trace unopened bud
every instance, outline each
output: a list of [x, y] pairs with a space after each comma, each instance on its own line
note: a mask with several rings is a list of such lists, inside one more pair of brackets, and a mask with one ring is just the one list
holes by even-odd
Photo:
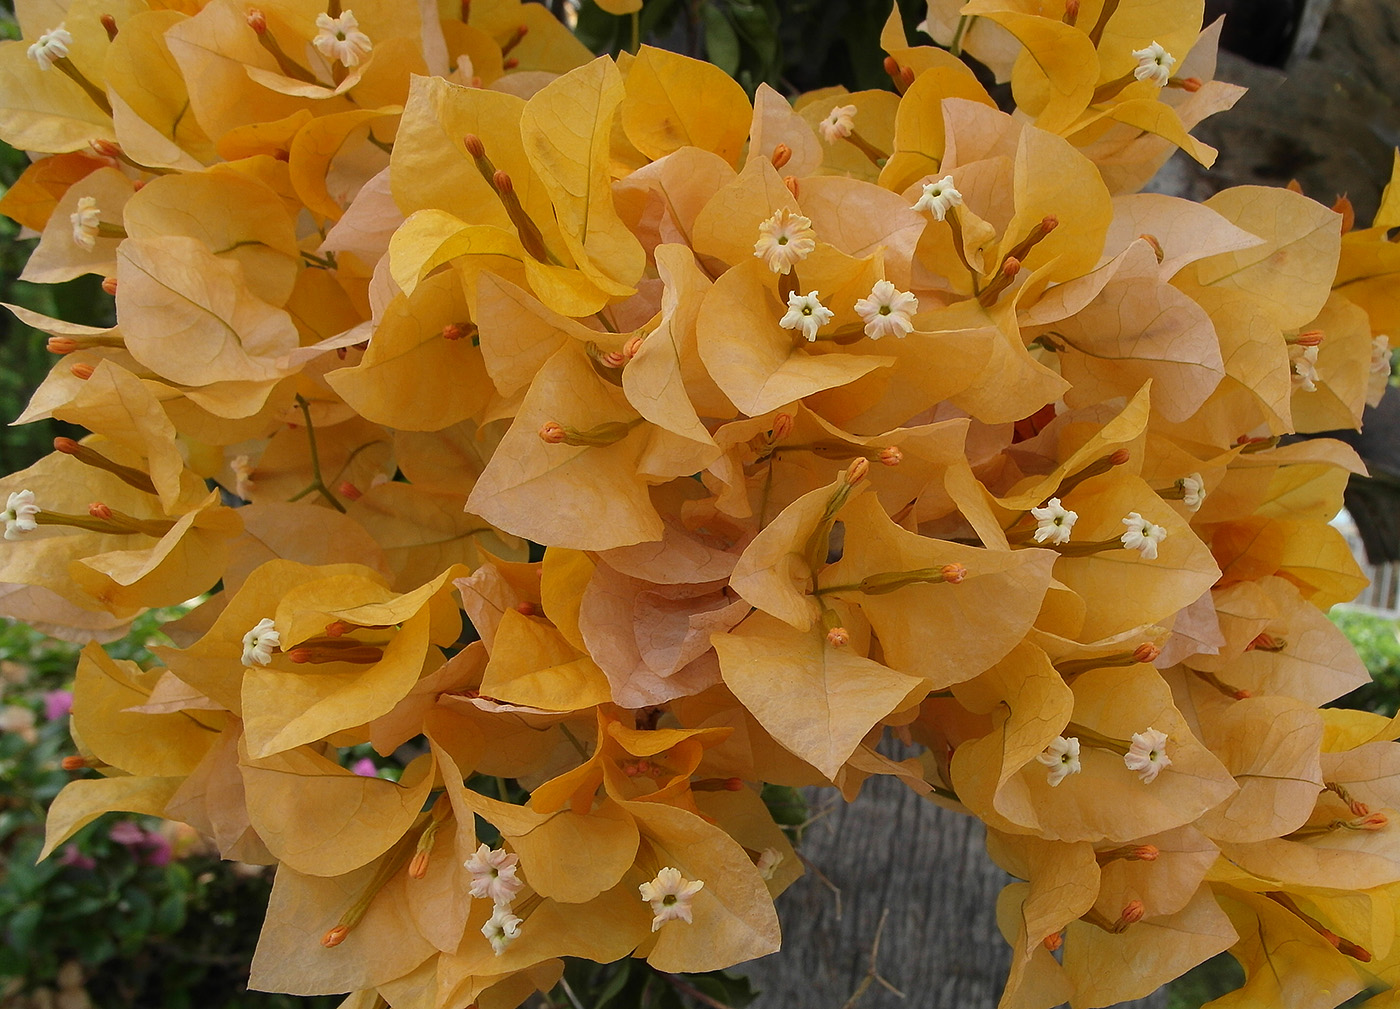
[[799, 199], [799, 183], [796, 176], [789, 175], [783, 177], [783, 183], [790, 193], [795, 199]]
[[1057, 951], [1063, 946], [1063, 933], [1056, 932], [1044, 937], [1042, 944], [1046, 950], [1052, 953]]
[[1132, 858], [1139, 861], [1155, 861], [1158, 859], [1160, 852], [1156, 846], [1148, 844], [1136, 847], [1133, 851]]
[[1040, 229], [1043, 235], [1047, 235], [1056, 230], [1059, 224], [1058, 217], [1053, 214], [1048, 214], [1043, 217], [1040, 225]]
[[1349, 824], [1352, 829], [1371, 831], [1380, 830], [1388, 825], [1388, 816], [1382, 812], [1375, 812], [1363, 816]]
[[1190, 93], [1198, 92], [1203, 87], [1203, 83], [1200, 78], [1194, 77], [1186, 78], [1171, 78], [1168, 83], [1168, 86], [1175, 87]]
[[775, 147], [771, 156], [771, 160], [774, 168], [779, 169], [783, 168], [791, 159], [793, 151], [789, 145], [780, 143]]
[[1286, 640], [1264, 632], [1254, 637], [1246, 647], [1246, 651], [1258, 650], [1270, 652], [1280, 652], [1286, 647]]
[[1145, 914], [1145, 906], [1141, 900], [1131, 900], [1123, 909], [1120, 916], [1119, 923], [1124, 926], [1136, 923], [1142, 920]]
[[430, 851], [416, 851], [411, 860], [407, 872], [411, 879], [422, 879], [426, 876], [430, 860]]
[[862, 457], [858, 457], [851, 462], [846, 471], [846, 480], [849, 485], [856, 485], [866, 478], [869, 472], [870, 466], [869, 460]]
[[469, 323], [449, 323], [443, 327], [441, 335], [446, 341], [454, 341], [462, 339], [471, 333], [473, 326]]
[[1019, 273], [1021, 269], [1021, 262], [1014, 257], [1007, 257], [1002, 266], [1001, 275], [1008, 280], [1015, 278]]
[[342, 481], [339, 485], [337, 489], [342, 496], [352, 501], [358, 500], [364, 495], [356, 485], [349, 481]]
[[93, 365], [83, 362], [73, 363], [70, 370], [72, 374], [80, 380], [87, 381], [93, 376], [95, 369]]
[[1133, 659], [1139, 663], [1150, 663], [1155, 661], [1161, 654], [1161, 648], [1154, 644], [1149, 642], [1145, 642], [1136, 647], [1133, 653]]
[[636, 356], [639, 352], [644, 342], [644, 338], [641, 334], [632, 338], [624, 345], [623, 352], [629, 360]]
[[348, 937], [350, 929], [344, 925], [337, 925], [327, 931], [321, 940], [321, 945], [326, 948], [332, 948], [342, 943]]
[[897, 446], [888, 446], [880, 450], [878, 457], [879, 461], [884, 465], [889, 466], [894, 466], [898, 465], [902, 462], [904, 457], [901, 449]]
[[1163, 262], [1165, 258], [1164, 250], [1159, 240], [1154, 235], [1145, 233], [1139, 235], [1138, 238], [1145, 241], [1150, 245], [1159, 264]]
[[114, 277], [104, 277], [101, 283], [101, 287], [102, 291], [110, 296], [115, 296], [117, 292], [117, 279]]
[[51, 353], [62, 355], [70, 354], [77, 351], [79, 347], [76, 341], [69, 337], [60, 337], [54, 336], [49, 338], [46, 344], [46, 349]]
[[1317, 330], [1310, 330], [1299, 334], [1294, 341], [1298, 345], [1305, 347], [1315, 347], [1320, 346], [1324, 339], [1324, 335], [1323, 331]]
[[1251, 698], [1253, 695], [1248, 689], [1236, 689], [1231, 695], [1234, 700], [1242, 700]]
[[118, 33], [118, 26], [114, 17], [110, 14], [105, 13], [99, 16], [99, 20], [110, 41], [114, 41]]
[[464, 145], [467, 152], [471, 157], [479, 159], [485, 157], [485, 147], [479, 136], [472, 134], [467, 134], [464, 138]]
[[70, 755], [62, 758], [60, 766], [65, 771], [72, 772], [92, 768], [107, 767], [106, 762], [94, 757], [86, 757], [82, 755]]
[[1120, 448], [1116, 450], [1108, 456], [1108, 461], [1111, 466], [1117, 466], [1125, 464], [1130, 459], [1130, 454], [1127, 449]]
[[249, 8], [246, 14], [246, 20], [248, 25], [256, 34], [261, 35], [265, 34], [267, 30], [267, 22], [265, 14], [262, 10], [255, 8]]
[[527, 600], [520, 603], [515, 607], [516, 611], [522, 615], [528, 617], [536, 615], [536, 607], [532, 602]]
[[1076, 24], [1080, 9], [1080, 0], [1066, 0], [1065, 10], [1062, 19], [1063, 23], [1069, 26], [1073, 26]]
[[104, 503], [100, 502], [92, 502], [88, 508], [88, 514], [92, 517], [107, 520], [112, 518], [113, 514], [112, 509]]
[[627, 355], [622, 351], [610, 351], [601, 355], [599, 359], [600, 363], [605, 367], [612, 369], [617, 369], [622, 367], [627, 363], [628, 359]]
[[827, 641], [833, 648], [840, 648], [849, 644], [850, 638], [848, 631], [844, 627], [838, 626], [830, 629], [827, 634]]
[[494, 174], [492, 179], [493, 185], [500, 194], [505, 195], [509, 195], [514, 192], [512, 180], [508, 173], [503, 170], [497, 170]]
[[522, 24], [517, 26], [515, 33], [501, 48], [502, 55], [508, 55], [526, 36], [529, 32], [529, 25]]
[[343, 621], [334, 621], [329, 623], [325, 627], [324, 632], [326, 636], [334, 638], [341, 637], [353, 629], [353, 626]]
[[79, 452], [80, 448], [79, 444], [71, 438], [60, 436], [53, 439], [53, 447], [55, 451], [68, 455], [75, 455]]
[[551, 421], [543, 424], [539, 430], [539, 438], [547, 444], [555, 445], [564, 443], [566, 435], [565, 431], [562, 425], [556, 422]]
[[123, 151], [120, 145], [112, 140], [104, 138], [99, 138], [90, 141], [90, 146], [93, 151], [100, 156], [111, 158], [117, 158], [121, 156]]
[[771, 440], [776, 443], [788, 437], [793, 431], [795, 424], [794, 416], [787, 413], [779, 413], [774, 418], [771, 433]]
[[964, 581], [968, 574], [968, 569], [963, 565], [958, 562], [942, 566], [941, 572], [944, 582], [955, 585]]
[[1287, 190], [1296, 194], [1303, 195], [1304, 191], [1302, 186], [1298, 179], [1292, 177], [1285, 187]]
[[503, 70], [511, 70], [517, 68], [519, 65], [519, 60], [513, 56], [503, 61]]

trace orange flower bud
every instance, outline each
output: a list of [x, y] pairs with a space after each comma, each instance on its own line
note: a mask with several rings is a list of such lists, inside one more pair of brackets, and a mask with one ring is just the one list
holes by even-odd
[[257, 8], [249, 8], [246, 14], [246, 20], [249, 27], [257, 34], [262, 35], [266, 33], [268, 27], [266, 17], [263, 11]]
[[95, 371], [94, 366], [83, 362], [79, 362], [72, 365], [70, 370], [73, 375], [81, 380], [85, 381], [91, 378]]
[[837, 648], [843, 647], [849, 644], [850, 639], [848, 631], [844, 627], [838, 626], [830, 629], [827, 634], [827, 640], [830, 645]]
[[901, 449], [897, 446], [888, 446], [880, 450], [878, 457], [879, 461], [884, 465], [889, 466], [894, 466], [898, 465], [902, 462], [904, 457]]
[[963, 565], [959, 563], [954, 563], [943, 566], [941, 570], [942, 577], [946, 583], [955, 585], [960, 583], [968, 576], [968, 569]]
[[1145, 906], [1141, 900], [1131, 900], [1123, 909], [1119, 921], [1124, 926], [1141, 921], [1145, 914]]
[[343, 621], [334, 621], [329, 623], [325, 627], [324, 632], [326, 636], [334, 638], [341, 637], [353, 630], [353, 626]]
[[94, 518], [105, 519], [111, 519], [113, 515], [111, 508], [103, 502], [92, 502], [88, 508], [88, 514]]
[[111, 296], [115, 296], [117, 292], [117, 281], [115, 277], [104, 277], [101, 283], [101, 288], [103, 292]]
[[776, 442], [783, 440], [792, 433], [795, 423], [793, 416], [787, 413], [779, 413], [774, 418], [771, 433], [771, 441]]
[[1059, 950], [1063, 944], [1063, 933], [1057, 932], [1046, 936], [1042, 941], [1044, 948], [1053, 953]]
[[539, 437], [547, 444], [562, 444], [566, 436], [563, 426], [556, 422], [550, 421], [542, 425], [539, 431]]
[[1136, 647], [1133, 653], [1134, 660], [1139, 663], [1150, 663], [1156, 660], [1161, 654], [1161, 649], [1153, 643], [1145, 642]]
[[1194, 93], [1199, 91], [1203, 87], [1203, 83], [1200, 78], [1194, 77], [1186, 78], [1174, 78], [1169, 81], [1169, 86], [1177, 87], [1189, 93]]
[[775, 169], [781, 169], [790, 161], [793, 153], [789, 145], [780, 143], [775, 147], [771, 157], [772, 164]]
[[90, 148], [101, 157], [117, 158], [121, 156], [123, 152], [121, 146], [114, 141], [103, 138], [100, 138], [90, 141]]
[[1140, 861], [1156, 861], [1160, 853], [1158, 848], [1154, 845], [1141, 845], [1134, 849], [1133, 858]]
[[1124, 465], [1129, 459], [1131, 454], [1125, 449], [1121, 448], [1114, 451], [1108, 458], [1109, 464], [1112, 466]]
[[350, 929], [344, 925], [337, 925], [327, 931], [320, 941], [324, 948], [332, 948], [342, 943], [348, 937]]
[[846, 471], [846, 479], [848, 484], [855, 485], [861, 482], [868, 474], [870, 467], [869, 461], [863, 457], [858, 457], [851, 462]]
[[352, 501], [360, 499], [363, 495], [356, 485], [349, 481], [342, 481], [337, 488], [338, 492], [343, 496]]
[[502, 170], [498, 170], [493, 175], [492, 182], [497, 191], [503, 195], [508, 195], [514, 193], [513, 183], [508, 173]]
[[441, 335], [445, 340], [452, 341], [460, 340], [470, 334], [474, 327], [469, 323], [449, 323], [443, 327]]
[[467, 152], [470, 156], [477, 159], [485, 157], [485, 150], [484, 145], [479, 136], [472, 134], [467, 134], [464, 138], [464, 145]]
[[1299, 334], [1293, 342], [1304, 347], [1317, 347], [1323, 342], [1324, 334], [1321, 330], [1310, 330]]
[[620, 351], [611, 351], [601, 355], [599, 359], [600, 363], [605, 367], [612, 369], [617, 369], [623, 367], [627, 362], [628, 358], [624, 352]]
[[799, 199], [799, 186], [798, 179], [794, 176], [783, 176], [783, 184], [795, 199]]
[[79, 349], [77, 342], [73, 339], [69, 337], [60, 337], [55, 336], [49, 338], [46, 344], [46, 348], [49, 352], [60, 355], [64, 355], [72, 353]]
[[1080, 0], [1066, 0], [1065, 10], [1062, 19], [1063, 23], [1070, 26], [1075, 26], [1080, 10]]
[[70, 438], [60, 436], [53, 439], [53, 446], [56, 451], [68, 455], [76, 455], [80, 447], [77, 442]]
[[99, 16], [99, 20], [103, 27], [110, 41], [114, 41], [118, 33], [118, 26], [114, 17], [111, 14], [105, 13]]
[[519, 66], [519, 59], [512, 57], [503, 60], [503, 70], [512, 70]]
[[528, 600], [520, 603], [515, 607], [516, 611], [522, 615], [528, 617], [536, 615], [536, 608], [534, 604]]
[[416, 851], [411, 860], [407, 871], [410, 878], [417, 879], [422, 879], [426, 876], [430, 860], [430, 851]]
[[1165, 257], [1164, 250], [1159, 241], [1154, 235], [1144, 233], [1136, 237], [1147, 242], [1152, 248], [1159, 264], [1163, 262]]

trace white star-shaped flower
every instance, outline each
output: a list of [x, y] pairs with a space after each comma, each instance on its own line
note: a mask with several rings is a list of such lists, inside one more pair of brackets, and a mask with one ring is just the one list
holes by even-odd
[[326, 13], [319, 14], [316, 19], [316, 25], [319, 31], [312, 41], [313, 46], [328, 60], [338, 61], [348, 68], [356, 67], [372, 49], [372, 43], [368, 36], [359, 30], [358, 22], [351, 10], [345, 9], [337, 19]]
[[912, 315], [918, 311], [918, 298], [909, 292], [900, 292], [890, 281], [882, 280], [875, 284], [869, 296], [855, 301], [854, 309], [863, 321], [865, 335], [871, 339], [878, 339], [886, 334], [901, 338], [913, 330]]
[[1372, 342], [1370, 369], [1371, 373], [1376, 374], [1389, 375], [1391, 371], [1391, 349], [1389, 337], [1385, 333], [1375, 337]]
[[1292, 366], [1291, 380], [1293, 391], [1315, 392], [1319, 378], [1317, 367], [1319, 348], [1315, 346], [1293, 345], [1290, 349], [1290, 358]]
[[17, 540], [24, 533], [32, 531], [37, 528], [35, 517], [41, 511], [34, 502], [35, 496], [32, 491], [26, 489], [9, 494], [5, 511], [0, 513], [0, 517], [5, 523], [4, 539]]
[[1169, 81], [1172, 69], [1178, 61], [1158, 43], [1154, 41], [1146, 48], [1132, 51], [1132, 56], [1139, 61], [1132, 74], [1138, 81], [1149, 80], [1159, 87], [1165, 87]]
[[508, 906], [497, 905], [493, 913], [481, 929], [482, 934], [487, 938], [497, 956], [502, 955], [511, 942], [518, 937], [522, 920], [511, 912]]
[[769, 847], [762, 851], [755, 865], [761, 877], [765, 880], [771, 880], [777, 867], [784, 859], [783, 854], [776, 849]]
[[1124, 762], [1128, 769], [1138, 772], [1143, 783], [1151, 783], [1163, 769], [1172, 763], [1166, 752], [1165, 748], [1168, 737], [1165, 733], [1149, 727], [1142, 732], [1133, 734], [1129, 751], [1124, 757]]
[[1077, 737], [1068, 737], [1058, 736], [1035, 758], [1049, 769], [1047, 778], [1050, 786], [1057, 786], [1069, 775], [1079, 773], [1082, 769], [1080, 758], [1080, 743]]
[[275, 628], [274, 620], [270, 618], [262, 618], [243, 638], [242, 664], [249, 667], [256, 665], [266, 666], [271, 662], [273, 651], [280, 648], [280, 634]]
[[916, 211], [929, 210], [937, 220], [943, 221], [949, 209], [963, 204], [962, 194], [953, 186], [952, 175], [947, 175], [937, 181], [923, 185], [922, 194], [912, 207]]
[[828, 143], [834, 143], [852, 134], [854, 118], [857, 112], [857, 106], [851, 105], [834, 107], [826, 118], [819, 124], [818, 128], [824, 140]]
[[794, 265], [813, 252], [816, 245], [811, 219], [782, 207], [759, 225], [759, 237], [754, 246], [755, 256], [763, 260], [773, 272], [785, 275], [789, 273]]
[[1131, 512], [1121, 521], [1129, 529], [1120, 538], [1125, 548], [1138, 550], [1144, 559], [1155, 560], [1158, 554], [1157, 545], [1168, 536], [1166, 528], [1142, 517], [1138, 512]]
[[84, 196], [77, 201], [75, 212], [70, 215], [73, 241], [81, 247], [89, 251], [93, 250], [100, 232], [101, 214], [94, 197]]
[[650, 903], [654, 914], [651, 931], [656, 932], [668, 920], [681, 920], [687, 923], [692, 921], [691, 900], [705, 886], [701, 880], [688, 881], [682, 876], [679, 870], [673, 867], [661, 868], [654, 880], [639, 885], [639, 891], [642, 899]]
[[57, 59], [66, 58], [73, 39], [71, 33], [67, 31], [63, 23], [41, 34], [36, 42], [30, 45], [27, 50], [27, 56], [35, 61], [42, 70], [49, 70]]
[[789, 329], [799, 329], [809, 342], [815, 342], [819, 328], [832, 320], [834, 313], [821, 304], [817, 290], [800, 296], [796, 291], [789, 293], [788, 310], [779, 323], [781, 327]]
[[1190, 511], [1194, 512], [1198, 510], [1207, 496], [1202, 477], [1199, 473], [1194, 473], [1181, 479], [1180, 483], [1183, 494], [1183, 502]]
[[1034, 535], [1034, 542], [1039, 543], [1063, 544], [1070, 540], [1072, 528], [1078, 518], [1077, 512], [1064, 508], [1058, 497], [1049, 500], [1044, 507], [1032, 507], [1031, 514], [1037, 521], [1038, 525]]
[[490, 849], [484, 842], [463, 865], [472, 875], [470, 890], [473, 897], [490, 897], [498, 907], [507, 907], [524, 884], [517, 876], [518, 856], [503, 849]]

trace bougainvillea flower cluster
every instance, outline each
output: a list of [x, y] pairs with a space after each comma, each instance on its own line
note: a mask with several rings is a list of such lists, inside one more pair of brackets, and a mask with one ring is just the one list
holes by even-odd
[[[115, 300], [115, 327], [97, 329], [14, 309], [59, 356], [20, 421], [56, 417], [92, 432], [1, 483], [0, 612], [98, 643], [145, 609], [201, 597], [149, 670], [85, 650], [71, 716], [84, 776], [52, 805], [48, 851], [107, 809], [154, 814], [194, 825], [232, 859], [278, 866], [251, 985], [289, 993], [351, 993], [345, 1006], [512, 1008], [559, 978], [563, 958], [643, 957], [662, 972], [721, 969], [780, 947], [774, 900], [803, 870], [759, 795], [764, 784], [833, 786], [850, 799], [876, 774], [986, 823], [992, 856], [1016, 877], [997, 909], [1014, 956], [1004, 1006], [1100, 1006], [1142, 995], [1227, 948], [1246, 966], [1238, 1005], [1274, 1005], [1302, 990], [1318, 1008], [1400, 980], [1399, 722], [1321, 706], [1366, 680], [1365, 668], [1322, 612], [1365, 584], [1331, 518], [1358, 456], [1317, 432], [1354, 427], [1385, 387], [1400, 302], [1400, 185], [1392, 184], [1370, 229], [1290, 189], [1236, 187], [1201, 204], [1138, 191], [1176, 149], [1208, 164], [1215, 155], [1188, 130], [1240, 94], [1212, 77], [1218, 28], [1201, 29], [1201, 0], [936, 0], [924, 28], [1009, 80], [1016, 111], [1001, 112], [963, 61], [885, 26], [889, 91], [748, 94], [714, 66], [655, 49], [595, 59], [538, 4], [477, 0], [457, 11], [394, 0], [17, 3], [24, 39], [0, 45], [0, 137], [35, 156], [0, 208], [41, 236], [24, 277], [42, 283], [96, 273]], [[396, 780], [357, 773], [349, 750], [367, 744], [404, 765]], [[922, 755], [888, 757], [890, 738]]]

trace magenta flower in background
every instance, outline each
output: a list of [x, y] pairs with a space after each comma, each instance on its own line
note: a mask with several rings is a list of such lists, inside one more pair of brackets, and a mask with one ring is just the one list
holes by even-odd
[[44, 693], [43, 699], [45, 719], [49, 721], [57, 721], [69, 715], [72, 707], [73, 696], [70, 690], [52, 690]]
[[371, 758], [365, 757], [354, 762], [350, 767], [354, 773], [361, 776], [372, 777], [377, 776], [378, 768]]
[[90, 870], [96, 867], [95, 859], [81, 852], [76, 844], [69, 843], [65, 846], [57, 861], [59, 865], [85, 870]]
[[109, 833], [110, 840], [128, 847], [140, 846], [146, 844], [148, 835], [145, 830], [137, 824], [131, 821], [119, 821], [110, 828]]

